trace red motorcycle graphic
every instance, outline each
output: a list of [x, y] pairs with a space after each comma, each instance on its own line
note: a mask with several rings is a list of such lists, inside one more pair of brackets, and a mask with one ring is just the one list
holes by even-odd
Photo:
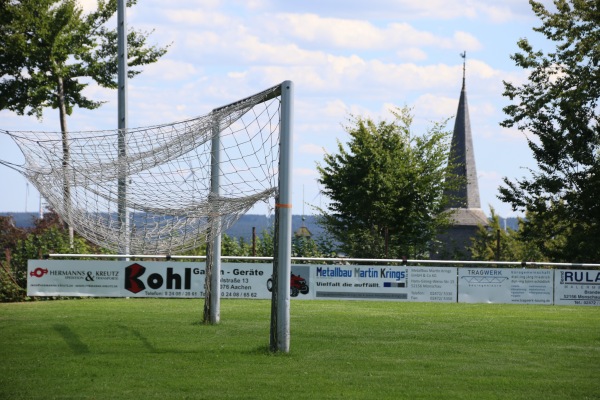
[[[300, 293], [305, 295], [309, 293], [309, 288], [307, 284], [305, 279], [298, 275], [291, 274], [290, 283], [290, 297], [297, 297]], [[267, 288], [270, 293], [272, 291], [273, 283], [273, 279], [272, 277], [267, 280]]]

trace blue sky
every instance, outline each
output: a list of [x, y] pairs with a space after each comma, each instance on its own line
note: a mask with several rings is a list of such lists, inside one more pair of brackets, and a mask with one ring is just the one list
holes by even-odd
[[[328, 199], [319, 194], [316, 166], [326, 152], [336, 152], [338, 140], [345, 142], [349, 139], [342, 126], [351, 114], [376, 119], [391, 120], [390, 107], [407, 105], [413, 108], [415, 134], [425, 131], [432, 123], [451, 118], [446, 128], [452, 129], [462, 82], [462, 52], [467, 51], [467, 90], [482, 208], [487, 215], [491, 206], [502, 216], [515, 216], [509, 206], [496, 198], [503, 176], [513, 180], [528, 175], [526, 168], [536, 168], [523, 132], [498, 126], [504, 117], [502, 109], [509, 101], [502, 96], [504, 80], [519, 84], [527, 79], [526, 73], [515, 67], [509, 56], [516, 52], [519, 38], [526, 37], [537, 47], [549, 45], [532, 28], [540, 25], [526, 0], [429, 0], [418, 2], [406, 0], [337, 1], [229, 0], [139, 0], [137, 5], [128, 10], [127, 20], [129, 27], [151, 31], [150, 42], [161, 45], [172, 44], [169, 52], [157, 63], [146, 67], [144, 72], [129, 82], [129, 127], [144, 126], [177, 121], [204, 114], [216, 107], [247, 96], [289, 79], [295, 83], [293, 214], [313, 213], [311, 205], [324, 206]], [[99, 109], [91, 111], [76, 109], [68, 121], [70, 130], [114, 129], [117, 124], [117, 92], [91, 85], [85, 91], [90, 98], [108, 102]], [[20, 174], [0, 164], [0, 211], [37, 211], [40, 195]], [[5, 111], [0, 111], [0, 130], [60, 130], [57, 110], [47, 109], [43, 121]], [[18, 148], [7, 135], [0, 135], [0, 159], [16, 163], [23, 161]], [[86, 11], [95, 6], [95, 1], [80, 2]]]

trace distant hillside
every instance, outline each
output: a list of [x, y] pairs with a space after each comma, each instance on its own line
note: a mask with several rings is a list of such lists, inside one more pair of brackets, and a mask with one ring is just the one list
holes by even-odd
[[[256, 233], [259, 237], [263, 230], [271, 230], [273, 226], [274, 217], [270, 216], [249, 214], [241, 217], [232, 228], [226, 231], [226, 234], [231, 237], [238, 238], [242, 237], [247, 241], [251, 241], [252, 233], [252, 228], [256, 227]], [[33, 221], [38, 217], [38, 213], [15, 212], [15, 213], [0, 212], [0, 216], [5, 216], [9, 215], [14, 218], [16, 227], [33, 227]], [[306, 215], [304, 225], [311, 233], [313, 238], [317, 239], [323, 235], [323, 229], [317, 222], [317, 216], [311, 215]], [[512, 217], [508, 218], [500, 218], [500, 225], [504, 228], [506, 220], [506, 227], [514, 230], [518, 230], [518, 222], [517, 218]], [[295, 214], [292, 218], [292, 229], [294, 233], [303, 225], [302, 216]]]
[[518, 230], [518, 218], [514, 217], [510, 217], [508, 218], [500, 218], [500, 226], [504, 228], [515, 230], [515, 231]]
[[[238, 238], [242, 237], [247, 241], [251, 241], [252, 233], [252, 228], [255, 227], [257, 236], [260, 236], [263, 230], [272, 231], [274, 220], [273, 216], [268, 217], [264, 215], [255, 215], [249, 214], [241, 217], [236, 224], [226, 231], [227, 236]], [[32, 227], [35, 220], [38, 216], [38, 213], [30, 212], [16, 212], [12, 213], [6, 212], [0, 212], [0, 216], [12, 216], [17, 227], [24, 228]], [[304, 226], [312, 233], [312, 237], [316, 239], [322, 235], [323, 230], [316, 222], [317, 217], [312, 215], [305, 216]], [[292, 227], [293, 233], [303, 225], [302, 216], [294, 215], [292, 218]]]
[[39, 217], [39, 213], [19, 212], [0, 212], [0, 216], [12, 216], [15, 222], [15, 225], [20, 228], [28, 228], [33, 226], [34, 220]]
[[[263, 215], [243, 215], [236, 223], [233, 227], [226, 231], [226, 234], [232, 237], [238, 238], [242, 237], [246, 240], [251, 240], [252, 232], [252, 228], [255, 227], [257, 236], [260, 236], [264, 230], [270, 231], [273, 227], [274, 217], [272, 216], [268, 218]], [[305, 216], [305, 222], [302, 221], [302, 216], [294, 215], [292, 218], [292, 231], [295, 232], [304, 225], [311, 233], [313, 238], [321, 237], [323, 230], [321, 226], [317, 224], [317, 217], [312, 215]]]

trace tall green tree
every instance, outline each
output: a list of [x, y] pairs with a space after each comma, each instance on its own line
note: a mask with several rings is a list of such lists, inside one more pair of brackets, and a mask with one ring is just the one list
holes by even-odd
[[[100, 86], [113, 89], [117, 87], [117, 28], [111, 29], [105, 24], [117, 11], [117, 0], [98, 0], [98, 9], [85, 15], [76, 0], [0, 0], [0, 107], [13, 111], [20, 115], [33, 115], [41, 119], [45, 108], [58, 109], [62, 131], [67, 132], [66, 116], [72, 113], [74, 106], [87, 109], [96, 109], [103, 103], [87, 98], [82, 91], [93, 81]], [[149, 34], [141, 31], [131, 30], [127, 33], [129, 79], [142, 72], [138, 67], [155, 62], [168, 51], [166, 47], [148, 46], [147, 41]], [[127, 7], [134, 5], [137, 0], [128, 0]]]
[[369, 119], [354, 117], [346, 130], [351, 137], [346, 147], [338, 140], [338, 154], [325, 154], [323, 163], [317, 166], [320, 176], [319, 181], [323, 186], [323, 193], [331, 199], [326, 209], [321, 209], [322, 224], [340, 245], [340, 250], [353, 257], [398, 258], [404, 256], [425, 256], [434, 237], [449, 224], [449, 215], [445, 212], [448, 202], [443, 193], [445, 188], [460, 181], [445, 178], [451, 173], [448, 165], [450, 132], [444, 130], [445, 123], [438, 123], [421, 135], [411, 135], [412, 116], [408, 107], [391, 110], [395, 118], [392, 122], [382, 121], [377, 123]]
[[[45, 108], [58, 109], [62, 136], [63, 164], [66, 168], [70, 161], [67, 116], [71, 115], [75, 106], [86, 109], [97, 109], [103, 103], [86, 97], [83, 91], [92, 81], [103, 87], [117, 89], [118, 60], [117, 55], [117, 29], [107, 27], [107, 21], [117, 12], [117, 0], [98, 0], [98, 9], [85, 15], [76, 0], [0, 0], [0, 94], [0, 110], [7, 109], [21, 115], [33, 115], [41, 119]], [[166, 53], [167, 47], [147, 46], [148, 33], [131, 30], [127, 33], [128, 57], [128, 77], [132, 78], [141, 72], [138, 67], [155, 62]], [[66, 178], [63, 185], [64, 201], [70, 203], [70, 188]], [[137, 0], [127, 0], [128, 8], [135, 4]]]
[[52, 211], [45, 213], [44, 219], [36, 219], [32, 228], [26, 229], [15, 227], [12, 220], [5, 218], [0, 218], [0, 236], [3, 254], [0, 258], [0, 302], [21, 301], [26, 299], [27, 275], [27, 266], [28, 260], [41, 258], [43, 254], [54, 253], [66, 253], [93, 254], [104, 253], [103, 249], [99, 248], [77, 235], [71, 240], [68, 230], [62, 224], [58, 215]]
[[[600, 2], [593, 0], [554, 0], [554, 11], [548, 9], [540, 2], [530, 1], [533, 10], [543, 23], [533, 31], [541, 33], [552, 43], [552, 51], [535, 50], [526, 38], [518, 42], [520, 52], [511, 56], [516, 64], [529, 72], [529, 81], [519, 86], [505, 81], [505, 95], [514, 103], [504, 108], [508, 118], [501, 124], [506, 127], [516, 127], [528, 134], [528, 143], [539, 169], [530, 171], [531, 176], [514, 181], [504, 177], [504, 186], [500, 186], [500, 199], [511, 204], [513, 209], [527, 212], [536, 217], [536, 229], [529, 229], [527, 239], [541, 243], [547, 239], [561, 237], [563, 242], [555, 242], [551, 248], [541, 247], [547, 257], [552, 257], [552, 261], [600, 261], [600, 247], [597, 242], [600, 235], [600, 134], [598, 101], [600, 96]], [[545, 220], [554, 222], [550, 224], [538, 223]], [[525, 221], [525, 227], [532, 224]]]
[[556, 240], [561, 240], [557, 238], [540, 243], [533, 241], [527, 239], [528, 229], [524, 226], [525, 221], [536, 222], [541, 222], [533, 215], [529, 214], [526, 219], [518, 219], [519, 229], [515, 230], [509, 228], [504, 230], [501, 226], [499, 217], [491, 207], [491, 215], [488, 226], [480, 226], [476, 235], [472, 240], [471, 252], [473, 260], [488, 261], [550, 261], [544, 257], [540, 247]]

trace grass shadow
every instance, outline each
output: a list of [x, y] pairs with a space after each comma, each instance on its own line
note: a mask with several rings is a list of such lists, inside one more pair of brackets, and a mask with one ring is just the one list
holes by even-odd
[[273, 357], [290, 356], [290, 353], [275, 352], [271, 351], [269, 343], [265, 345], [261, 345], [246, 351], [242, 353], [244, 354], [251, 355], [266, 356]]
[[150, 353], [159, 353], [158, 349], [143, 335], [137, 330], [126, 326], [124, 325], [118, 325], [119, 328], [138, 339], [148, 351]]
[[88, 345], [83, 342], [76, 333], [72, 331], [70, 327], [64, 324], [56, 324], [52, 327], [63, 339], [67, 344], [72, 351], [76, 354], [85, 354], [90, 353]]

